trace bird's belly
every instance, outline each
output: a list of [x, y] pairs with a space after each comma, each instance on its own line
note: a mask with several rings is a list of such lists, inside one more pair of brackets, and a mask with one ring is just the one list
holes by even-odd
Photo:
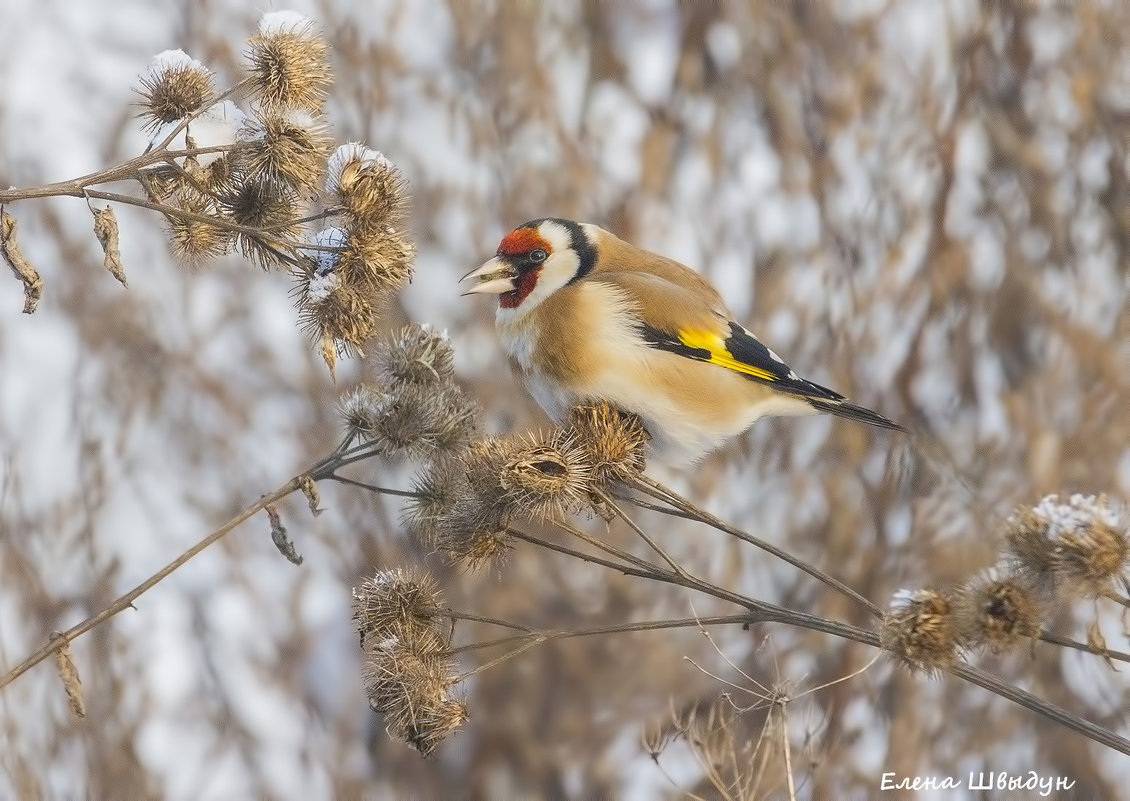
[[566, 386], [538, 375], [522, 371], [521, 379], [524, 388], [534, 399], [547, 415], [556, 421], [563, 422], [570, 409], [585, 400], [584, 396]]
[[[715, 376], [706, 371], [704, 379], [692, 386], [669, 381], [646, 367], [642, 369], [607, 370], [587, 391], [588, 396], [607, 399], [618, 407], [639, 414], [652, 437], [652, 449], [665, 454], [696, 458], [717, 447], [729, 438], [740, 433], [766, 412], [759, 408], [759, 404], [745, 403], [744, 387], [737, 387], [739, 402], [735, 402], [734, 392], [718, 391], [727, 383], [725, 374]], [[691, 364], [695, 368], [708, 368], [712, 366]]]

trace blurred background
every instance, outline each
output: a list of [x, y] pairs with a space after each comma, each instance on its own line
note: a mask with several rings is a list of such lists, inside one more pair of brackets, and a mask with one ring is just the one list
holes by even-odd
[[[1015, 506], [1054, 491], [1130, 495], [1130, 316], [1127, 312], [1127, 124], [1130, 119], [1130, 27], [1123, 3], [844, 2], [292, 2], [324, 29], [337, 73], [328, 113], [339, 141], [360, 140], [391, 157], [410, 181], [418, 271], [387, 322], [428, 322], [451, 333], [460, 380], [481, 403], [489, 433], [544, 427], [546, 418], [510, 377], [486, 300], [460, 297], [456, 279], [492, 253], [505, 231], [546, 214], [589, 221], [701, 270], [718, 286], [736, 315], [803, 374], [913, 428], [919, 444], [830, 417], [765, 422], [696, 466], [654, 465], [648, 470], [724, 518], [828, 570], [882, 606], [896, 589], [957, 581], [993, 562], [999, 524]], [[954, 776], [985, 770], [1072, 777], [1078, 797], [1118, 797], [1130, 783], [1127, 760], [965, 683], [911, 676], [882, 660], [852, 679], [812, 691], [867, 666], [875, 652], [822, 635], [766, 625], [746, 631], [647, 633], [549, 643], [477, 676], [465, 686], [471, 719], [430, 761], [387, 737], [363, 695], [349, 590], [372, 571], [405, 563], [429, 566], [454, 606], [549, 628], [734, 611], [715, 603], [528, 548], [483, 573], [454, 572], [402, 536], [400, 502], [324, 485], [322, 515], [313, 519], [299, 496], [279, 508], [305, 563], [296, 569], [275, 552], [266, 519], [255, 518], [72, 647], [86, 694], [87, 717], [74, 719], [49, 662], [0, 691], [0, 796], [11, 798], [664, 797], [713, 793], [692, 748], [678, 741], [653, 761], [639, 742], [645, 724], [712, 703], [726, 691], [743, 708], [735, 736], [769, 750], [760, 796], [785, 794], [782, 738], [788, 738], [798, 796], [820, 798], [876, 795], [882, 774]], [[338, 396], [373, 374], [364, 361], [339, 363], [336, 384], [298, 328], [287, 275], [265, 274], [234, 256], [194, 272], [173, 263], [157, 215], [118, 209], [128, 292], [104, 272], [90, 214], [78, 199], [15, 203], [24, 250], [46, 281], [40, 311], [24, 317], [19, 282], [0, 275], [0, 661], [6, 670], [59, 631], [93, 613], [339, 441]], [[147, 143], [136, 116], [138, 78], [158, 51], [180, 47], [216, 71], [224, 87], [241, 76], [241, 52], [267, 4], [3, 0], [0, 57], [0, 185], [29, 186], [77, 176], [137, 155]], [[709, 530], [642, 513], [638, 519], [691, 569], [755, 597], [862, 625], [868, 620], [825, 588]], [[1130, 683], [1097, 658], [1040, 644], [1033, 655], [976, 661], [1055, 703], [1128, 737]], [[1095, 621], [1111, 647], [1127, 650], [1126, 622], [1103, 606], [1061, 610], [1053, 629], [1080, 641]], [[369, 463], [367, 480], [408, 488], [414, 465]], [[758, 698], [776, 687], [794, 697], [782, 721]], [[631, 533], [596, 521], [592, 529], [628, 546]], [[460, 641], [497, 633], [462, 627]]]

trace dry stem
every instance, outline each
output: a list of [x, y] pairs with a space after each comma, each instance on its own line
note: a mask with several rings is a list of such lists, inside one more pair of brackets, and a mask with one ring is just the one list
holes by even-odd
[[[620, 561], [615, 561], [564, 546], [510, 527], [506, 532], [514, 538], [628, 575], [680, 586], [733, 603], [749, 610], [744, 614], [722, 617], [621, 624], [586, 629], [541, 631], [504, 621], [462, 613], [450, 613], [452, 618], [476, 620], [517, 629], [521, 634], [455, 648], [453, 653], [519, 642], [518, 647], [466, 675], [472, 675], [539, 644], [553, 639], [671, 628], [722, 624], [783, 623], [880, 648], [878, 634], [858, 627], [743, 596], [693, 576], [681, 569], [677, 572], [651, 564], [566, 526], [566, 530]], [[339, 476], [336, 471], [347, 464], [374, 455], [373, 450], [365, 445], [351, 447], [352, 438], [347, 436], [332, 453], [249, 506], [173, 560], [161, 570], [90, 617], [57, 636], [1, 677], [0, 688], [6, 685], [74, 640], [132, 605], [136, 599], [256, 513], [301, 489], [305, 480], [331, 479], [374, 492], [411, 495]], [[949, 673], [1007, 699], [1114, 750], [1130, 755], [1130, 741], [975, 667], [960, 662], [948, 669]], [[649, 481], [640, 483], [679, 507], [680, 514], [692, 516], [755, 545], [760, 540], [718, 521], [659, 485]], [[786, 560], [828, 584], [827, 576], [792, 556]], [[1056, 638], [1051, 641], [1096, 653], [1092, 648]], [[1126, 654], [1113, 657], [1130, 659]], [[848, 589], [849, 598], [857, 595]]]

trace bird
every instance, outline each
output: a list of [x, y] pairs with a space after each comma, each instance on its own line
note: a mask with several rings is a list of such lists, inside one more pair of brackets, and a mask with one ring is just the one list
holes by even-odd
[[503, 237], [495, 256], [460, 279], [476, 281], [463, 294], [497, 295], [496, 326], [500, 341], [521, 383], [550, 417], [561, 422], [574, 406], [602, 401], [638, 416], [651, 437], [653, 450], [699, 458], [742, 432], [762, 417], [828, 413], [898, 432], [906, 428], [828, 388], [800, 377], [783, 359], [735, 320], [717, 290], [703, 276], [681, 263], [633, 245], [593, 224], [546, 216], [524, 223]]

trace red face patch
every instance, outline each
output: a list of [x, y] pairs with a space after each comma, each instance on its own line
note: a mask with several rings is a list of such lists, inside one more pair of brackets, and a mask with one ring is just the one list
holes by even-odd
[[502, 308], [515, 309], [526, 299], [536, 286], [539, 275], [537, 270], [522, 273], [517, 280], [515, 290], [503, 293], [499, 297], [499, 303]]
[[536, 228], [523, 227], [516, 229], [505, 236], [498, 247], [497, 256], [513, 256], [527, 253], [535, 249], [540, 248], [552, 253], [550, 246], [538, 232]]

